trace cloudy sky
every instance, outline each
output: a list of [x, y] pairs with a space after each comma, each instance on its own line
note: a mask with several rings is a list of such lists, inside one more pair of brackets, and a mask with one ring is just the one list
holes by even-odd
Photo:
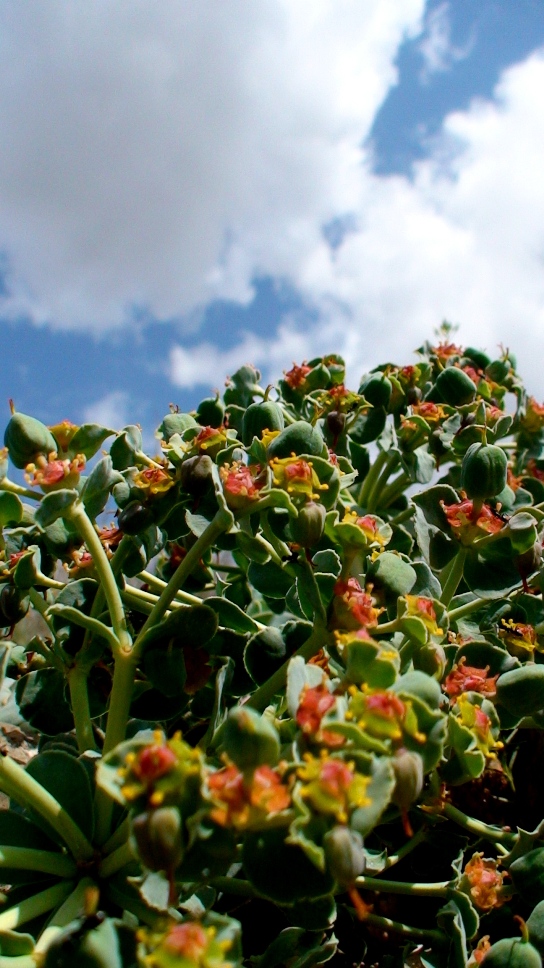
[[544, 399], [544, 4], [539, 0], [117, 0], [20, 2], [0, 0], [0, 312], [4, 422], [9, 418], [7, 400], [47, 421], [92, 419], [116, 427], [138, 420], [149, 434], [172, 402], [192, 408], [242, 362], [255, 362], [267, 382], [301, 359], [329, 351], [346, 355], [352, 386], [363, 371], [387, 359], [404, 364], [444, 318], [459, 325], [459, 339], [494, 352], [500, 343], [513, 348], [531, 391]]

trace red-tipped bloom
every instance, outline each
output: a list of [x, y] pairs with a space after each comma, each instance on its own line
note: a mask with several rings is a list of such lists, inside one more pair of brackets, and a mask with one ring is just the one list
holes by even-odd
[[284, 373], [284, 377], [285, 381], [291, 389], [297, 390], [302, 388], [305, 382], [307, 375], [311, 372], [311, 368], [303, 363], [302, 365], [293, 364], [293, 366], [291, 370]]
[[341, 579], [336, 582], [334, 590], [335, 596], [333, 607], [333, 613], [336, 627], [342, 629], [353, 629], [373, 627], [378, 624], [378, 618], [382, 610], [374, 607], [371, 596], [362, 589], [357, 579], [352, 577], [346, 581]]
[[256, 480], [261, 473], [261, 467], [257, 465], [248, 466], [239, 462], [235, 462], [231, 464], [225, 464], [219, 469], [227, 504], [234, 509], [239, 509], [258, 499], [260, 490], [265, 482]]
[[443, 689], [450, 698], [454, 698], [465, 692], [473, 691], [490, 698], [496, 694], [496, 682], [498, 678], [498, 674], [492, 677], [488, 676], [489, 666], [482, 668], [467, 666], [465, 656], [462, 656], [458, 664], [454, 665], [444, 682]]

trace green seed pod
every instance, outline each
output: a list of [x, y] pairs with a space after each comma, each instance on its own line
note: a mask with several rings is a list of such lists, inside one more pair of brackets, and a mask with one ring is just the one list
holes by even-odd
[[206, 398], [200, 402], [196, 411], [196, 419], [201, 426], [209, 426], [214, 428], [218, 428], [222, 426], [225, 418], [225, 407], [218, 394], [215, 398]]
[[249, 639], [244, 652], [244, 663], [249, 674], [257, 685], [264, 683], [283, 663], [286, 658], [286, 644], [280, 630], [274, 626], [270, 626], [256, 633]]
[[529, 932], [529, 941], [535, 946], [542, 956], [544, 953], [544, 901], [540, 901], [534, 908], [526, 923], [526, 926]]
[[374, 373], [363, 379], [358, 392], [371, 404], [376, 407], [383, 407], [387, 409], [391, 398], [392, 390], [392, 383], [384, 373]]
[[171, 412], [164, 417], [162, 422], [158, 429], [164, 440], [168, 441], [175, 434], [183, 434], [187, 429], [200, 426], [196, 421], [189, 413]]
[[418, 753], [402, 748], [397, 751], [392, 759], [392, 764], [396, 781], [392, 796], [393, 801], [405, 816], [411, 806], [417, 799], [423, 787], [424, 776], [422, 759]]
[[488, 364], [485, 369], [486, 376], [495, 383], [501, 384], [510, 373], [512, 368], [510, 362], [507, 360], [495, 360]]
[[5, 429], [4, 444], [8, 449], [9, 457], [16, 468], [23, 469], [30, 463], [34, 463], [39, 456], [59, 451], [54, 437], [44, 424], [32, 417], [21, 413], [14, 413]]
[[476, 364], [479, 368], [484, 369], [491, 363], [490, 358], [484, 352], [468, 346], [464, 351], [464, 358], [471, 362]]
[[151, 525], [153, 519], [150, 510], [138, 501], [132, 501], [121, 511], [118, 517], [118, 527], [124, 534], [131, 535], [136, 535]]
[[4, 627], [10, 627], [18, 622], [27, 614], [29, 606], [29, 601], [28, 597], [23, 597], [21, 590], [13, 585], [8, 584], [4, 584], [0, 592], [0, 624]]
[[179, 811], [176, 807], [162, 807], [137, 815], [132, 822], [132, 834], [138, 853], [144, 864], [149, 870], [170, 872], [176, 869], [181, 862], [183, 856], [182, 823]]
[[324, 448], [324, 439], [320, 430], [304, 420], [299, 420], [288, 426], [275, 438], [270, 443], [267, 454], [269, 460], [275, 458], [283, 459], [289, 457], [293, 454], [298, 455], [321, 456]]
[[318, 544], [323, 534], [325, 524], [326, 510], [324, 506], [313, 501], [308, 501], [300, 510], [297, 518], [293, 518], [290, 523], [291, 534], [294, 542], [305, 548], [311, 548]]
[[328, 869], [340, 887], [346, 888], [351, 886], [364, 871], [366, 862], [362, 837], [360, 833], [342, 825], [337, 825], [324, 835], [323, 842]]
[[434, 390], [439, 398], [447, 404], [455, 407], [470, 403], [475, 399], [476, 393], [476, 387], [472, 379], [462, 370], [458, 367], [450, 366], [440, 372], [436, 380]]
[[544, 665], [527, 664], [519, 668], [503, 673], [497, 681], [497, 701], [509, 712], [518, 717], [529, 716], [544, 708]]
[[263, 764], [274, 765], [278, 762], [280, 749], [279, 736], [274, 726], [265, 718], [251, 708], [246, 706], [232, 708], [225, 723], [224, 732], [224, 746], [229, 757], [241, 770], [254, 769]]
[[208, 455], [198, 455], [187, 459], [182, 463], [180, 472], [181, 486], [187, 493], [196, 498], [202, 497], [213, 485], [212, 471], [213, 469], [213, 463], [211, 459]]
[[540, 954], [534, 946], [522, 938], [504, 938], [493, 944], [484, 957], [480, 964], [486, 968], [542, 968], [542, 962]]
[[468, 448], [463, 459], [461, 470], [461, 488], [465, 490], [469, 499], [479, 499], [484, 500], [495, 496], [501, 492], [506, 485], [507, 477], [507, 458], [503, 449], [495, 445], [475, 443]]
[[242, 439], [245, 446], [249, 446], [255, 436], [261, 439], [263, 431], [267, 430], [272, 431], [282, 431], [284, 428], [284, 417], [283, 412], [279, 404], [273, 401], [267, 401], [263, 402], [251, 404], [244, 413], [242, 424]]
[[509, 870], [514, 887], [528, 904], [536, 904], [544, 900], [544, 848], [540, 847], [529, 851], [517, 859], [510, 865]]
[[418, 649], [413, 658], [414, 665], [415, 669], [419, 670], [436, 679], [441, 681], [446, 667], [447, 661], [445, 651], [442, 645], [435, 643], [428, 643]]

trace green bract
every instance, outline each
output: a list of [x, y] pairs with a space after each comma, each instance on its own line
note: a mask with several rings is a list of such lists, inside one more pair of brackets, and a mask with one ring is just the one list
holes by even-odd
[[229, 377], [224, 393], [205, 398], [188, 414], [172, 406], [155, 433], [158, 451], [147, 455], [138, 424], [117, 429], [58, 421], [50, 430], [34, 418], [13, 414], [0, 460], [0, 789], [10, 802], [0, 813], [0, 968], [265, 968], [372, 965], [394, 968], [472, 968], [476, 965], [539, 965], [544, 943], [544, 811], [541, 788], [544, 713], [544, 570], [541, 563], [544, 510], [544, 407], [526, 395], [510, 353], [492, 362], [480, 351], [455, 345], [446, 326], [437, 345], [424, 344], [414, 365], [386, 363], [363, 376], [358, 394], [347, 388], [344, 362], [334, 354], [293, 365], [275, 387], [262, 388], [260, 372], [248, 363]]

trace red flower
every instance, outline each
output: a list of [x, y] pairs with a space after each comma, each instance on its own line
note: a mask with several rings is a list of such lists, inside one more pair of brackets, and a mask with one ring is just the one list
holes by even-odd
[[167, 950], [173, 954], [184, 958], [191, 959], [198, 964], [202, 955], [207, 950], [209, 939], [208, 935], [202, 926], [196, 922], [192, 923], [187, 923], [174, 925], [169, 932], [164, 941], [164, 945]]
[[457, 538], [461, 540], [466, 544], [470, 544], [475, 538], [481, 536], [481, 532], [490, 533], [495, 533], [501, 530], [504, 524], [501, 518], [493, 512], [489, 506], [484, 503], [475, 521], [474, 517], [474, 506], [471, 500], [466, 499], [458, 503], [447, 506], [443, 501], [440, 502], [448, 522]]
[[236, 509], [245, 507], [250, 502], [258, 499], [260, 490], [264, 484], [264, 480], [259, 483], [256, 479], [261, 473], [261, 467], [257, 465], [248, 466], [235, 461], [232, 465], [224, 464], [220, 469], [220, 474], [227, 503], [229, 507]]
[[498, 676], [488, 677], [489, 667], [481, 668], [466, 666], [466, 659], [463, 655], [458, 664], [454, 665], [444, 682], [443, 689], [450, 698], [454, 698], [470, 690], [491, 698], [496, 694], [496, 683]]
[[286, 809], [291, 801], [289, 792], [276, 771], [269, 766], [263, 765], [257, 768], [250, 779], [245, 778], [235, 765], [231, 764], [211, 774], [208, 778], [208, 787], [212, 797], [216, 804], [211, 811], [210, 816], [218, 825], [242, 829], [255, 822], [260, 823], [266, 816]]
[[330, 693], [325, 685], [323, 684], [312, 688], [307, 685], [304, 686], [299, 701], [296, 717], [297, 724], [305, 734], [314, 734], [319, 730], [323, 716], [335, 703], [335, 697]]
[[302, 365], [294, 364], [292, 369], [284, 373], [285, 381], [291, 389], [297, 390], [301, 388], [305, 382], [307, 374], [311, 372], [311, 368], [303, 363]]
[[482, 853], [475, 853], [465, 867], [464, 872], [465, 877], [468, 882], [469, 892], [476, 906], [482, 911], [489, 911], [503, 905], [508, 898], [508, 891], [503, 889], [503, 882], [505, 874], [497, 870], [497, 861], [490, 859], [484, 859]]
[[378, 618], [382, 610], [374, 607], [371, 596], [362, 589], [358, 581], [352, 577], [346, 581], [341, 579], [336, 582], [334, 590], [335, 596], [333, 608], [336, 626], [345, 629], [357, 629], [361, 627], [375, 627], [378, 623]]
[[175, 766], [177, 762], [177, 758], [174, 752], [165, 744], [155, 744], [144, 748], [130, 765], [132, 771], [139, 779], [147, 784], [151, 784], [161, 777], [169, 773]]

